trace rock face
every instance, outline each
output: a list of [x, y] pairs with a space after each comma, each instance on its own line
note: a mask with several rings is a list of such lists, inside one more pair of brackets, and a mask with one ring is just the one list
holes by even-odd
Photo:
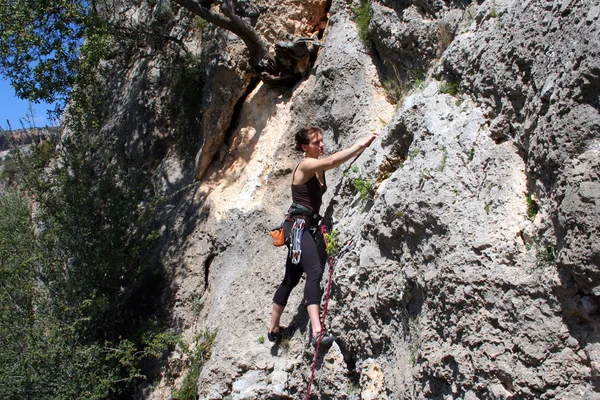
[[[420, 398], [503, 399], [599, 399], [600, 353], [598, 315], [600, 288], [600, 3], [596, 1], [372, 1], [369, 34], [375, 50], [365, 48], [359, 37], [351, 6], [343, 0], [333, 0], [316, 62], [306, 79], [288, 91], [253, 84], [235, 40], [221, 34], [215, 40], [215, 59], [210, 57], [202, 102], [203, 126], [198, 136], [201, 149], [194, 166], [176, 163], [173, 157], [164, 159], [154, 176], [167, 193], [174, 176], [180, 176], [178, 189], [194, 175], [204, 177], [181, 195], [164, 220], [165, 259], [173, 276], [170, 303], [173, 329], [190, 340], [203, 329], [219, 329], [215, 345], [198, 383], [201, 399], [295, 399], [305, 397], [314, 354], [308, 340], [308, 317], [302, 305], [302, 283], [293, 293], [282, 322], [297, 328], [291, 337], [274, 345], [265, 340], [273, 294], [282, 277], [286, 249], [271, 246], [268, 231], [280, 223], [289, 204], [290, 173], [301, 156], [292, 152], [293, 132], [308, 123], [323, 127], [328, 153], [344, 148], [372, 129], [382, 129], [382, 136], [351, 165], [327, 172], [328, 187], [322, 211], [340, 233], [340, 243], [353, 238], [354, 249], [335, 264], [327, 327], [339, 340], [319, 355], [312, 390], [315, 399], [407, 399]], [[307, 8], [268, 29], [265, 19], [255, 22], [268, 39], [284, 32], [305, 35], [316, 30], [325, 13], [309, 18], [304, 11], [326, 6], [321, 2], [302, 2]], [[428, 76], [396, 106], [388, 103], [380, 81], [393, 70], [427, 70]], [[175, 354], [149, 398], [170, 398], [181, 377], [181, 358]], [[374, 189], [364, 199], [355, 187], [356, 181], [372, 181]], [[279, 12], [278, 6], [262, 1], [262, 12]], [[411, 79], [411, 73], [398, 73], [396, 79]]]

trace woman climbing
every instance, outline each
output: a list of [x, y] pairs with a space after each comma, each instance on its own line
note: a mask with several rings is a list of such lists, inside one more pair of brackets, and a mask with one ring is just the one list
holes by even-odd
[[274, 342], [281, 338], [283, 329], [280, 325], [280, 319], [292, 290], [298, 284], [303, 272], [307, 274], [304, 292], [304, 299], [312, 329], [312, 343], [315, 344], [322, 335], [321, 343], [325, 345], [333, 342], [334, 338], [325, 335], [321, 326], [319, 311], [321, 297], [320, 284], [325, 261], [324, 248], [320, 252], [315, 239], [320, 233], [317, 228], [321, 217], [319, 213], [323, 195], [327, 189], [324, 172], [338, 166], [356, 156], [369, 147], [378, 134], [374, 132], [362, 138], [348, 148], [321, 159], [324, 150], [322, 129], [314, 127], [305, 127], [295, 134], [296, 150], [304, 152], [304, 159], [298, 163], [292, 175], [292, 203], [283, 225], [285, 236], [288, 240], [289, 249], [286, 262], [285, 275], [274, 296], [270, 328], [268, 335], [269, 341]]

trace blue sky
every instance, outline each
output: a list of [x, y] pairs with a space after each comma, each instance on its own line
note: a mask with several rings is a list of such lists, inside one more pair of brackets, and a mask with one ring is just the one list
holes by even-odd
[[[10, 82], [0, 75], [0, 127], [3, 129], [8, 129], [7, 118], [10, 122], [12, 129], [18, 129], [22, 127], [18, 119], [24, 119], [28, 111], [28, 101], [19, 99], [15, 95], [14, 89], [10, 86]], [[32, 104], [34, 113], [34, 122], [36, 127], [44, 127], [51, 124], [47, 116], [47, 110], [53, 107], [47, 104]], [[25, 127], [29, 127], [29, 124], [25, 124]]]

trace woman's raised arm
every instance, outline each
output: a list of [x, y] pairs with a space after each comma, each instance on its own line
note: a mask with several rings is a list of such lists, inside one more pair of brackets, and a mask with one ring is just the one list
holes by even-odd
[[[326, 157], [322, 158], [307, 158], [298, 166], [298, 170], [302, 175], [307, 177], [306, 181], [315, 173], [319, 171], [328, 170], [335, 168], [354, 157], [358, 155], [363, 151], [370, 146], [373, 141], [379, 136], [379, 132], [373, 132], [360, 139], [351, 146]], [[302, 182], [305, 182], [305, 178], [298, 176]]]

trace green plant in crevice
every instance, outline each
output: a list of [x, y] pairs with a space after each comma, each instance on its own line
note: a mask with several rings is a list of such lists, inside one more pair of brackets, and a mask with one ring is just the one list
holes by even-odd
[[400, 307], [402, 314], [401, 322], [404, 338], [408, 340], [410, 355], [410, 363], [413, 367], [415, 365], [418, 357], [419, 347], [419, 339], [420, 335], [419, 328], [419, 319], [418, 315], [411, 315], [409, 309], [412, 298], [412, 292], [414, 288], [414, 284], [410, 282], [406, 282], [402, 295], [402, 299]]
[[418, 188], [421, 189], [424, 187], [425, 182], [433, 178], [434, 177], [432, 172], [431, 169], [427, 168], [423, 168], [419, 173], [419, 181]]
[[397, 79], [388, 77], [383, 80], [382, 85], [387, 98], [390, 103], [395, 104], [399, 104], [400, 100], [403, 96], [405, 89]]
[[172, 7], [171, 0], [158, 0], [154, 11], [156, 19], [160, 22], [167, 22], [173, 19], [175, 15]]
[[336, 254], [338, 253], [340, 249], [338, 235], [339, 237], [339, 232], [335, 229], [332, 230], [323, 234], [326, 245], [326, 253], [331, 256]]
[[473, 161], [475, 154], [475, 146], [472, 146], [467, 155], [467, 158], [469, 162]]
[[418, 358], [419, 346], [419, 335], [420, 337], [419, 328], [419, 322], [418, 317], [414, 318], [411, 318], [409, 322], [409, 327], [410, 349], [410, 362], [413, 367], [416, 363]]
[[197, 15], [194, 19], [194, 28], [200, 32], [201, 33], [208, 27], [209, 23], [209, 22], [202, 18], [198, 16]]
[[358, 167], [353, 167], [352, 172], [356, 175], [352, 177], [351, 176], [350, 181], [355, 190], [359, 193], [361, 200], [368, 200], [372, 195], [373, 190], [373, 186], [369, 179], [365, 179], [361, 176]]
[[204, 294], [202, 295], [195, 295], [192, 299], [192, 309], [196, 314], [200, 314], [202, 310], [204, 307], [205, 296]]
[[213, 345], [216, 337], [217, 331], [205, 330], [195, 336], [193, 343], [193, 349], [181, 342], [180, 344], [183, 350], [189, 356], [189, 368], [180, 388], [175, 393], [173, 397], [182, 400], [195, 400], [198, 396], [198, 379], [206, 361], [210, 360]]
[[366, 48], [371, 48], [371, 42], [370, 42], [368, 29], [371, 21], [371, 0], [361, 0], [360, 6], [352, 8], [355, 18], [360, 40]]
[[454, 96], [459, 93], [459, 84], [455, 82], [445, 81], [444, 81], [440, 84], [439, 91], [440, 93], [444, 94], [448, 94], [452, 96]]
[[539, 211], [539, 206], [537, 202], [532, 198], [531, 194], [527, 194], [526, 199], [527, 210], [526, 211], [527, 217], [531, 220], [535, 219]]
[[442, 146], [442, 155], [438, 169], [441, 172], [443, 172], [446, 166], [447, 160], [447, 151], [445, 146]]
[[383, 80], [382, 85], [388, 101], [393, 104], [400, 105], [407, 94], [415, 88], [420, 88], [426, 77], [425, 71], [417, 69], [411, 69], [403, 68], [401, 72], [397, 70], [396, 65], [393, 65], [393, 70], [394, 74], [387, 73], [385, 78]]
[[491, 199], [490, 201], [485, 203], [484, 208], [485, 211], [487, 215], [489, 215], [490, 207], [492, 203]]
[[420, 153], [420, 148], [415, 146], [411, 148], [408, 154], [410, 161], [414, 160]]
[[551, 244], [547, 246], [541, 246], [537, 248], [537, 259], [539, 265], [552, 265], [556, 263], [556, 259], [555, 248]]
[[400, 210], [396, 210], [394, 213], [394, 217], [398, 219], [404, 218], [403, 217], [407, 214], [404, 211]]
[[259, 344], [264, 344], [265, 339], [263, 335], [262, 335], [258, 337], [257, 342]]

